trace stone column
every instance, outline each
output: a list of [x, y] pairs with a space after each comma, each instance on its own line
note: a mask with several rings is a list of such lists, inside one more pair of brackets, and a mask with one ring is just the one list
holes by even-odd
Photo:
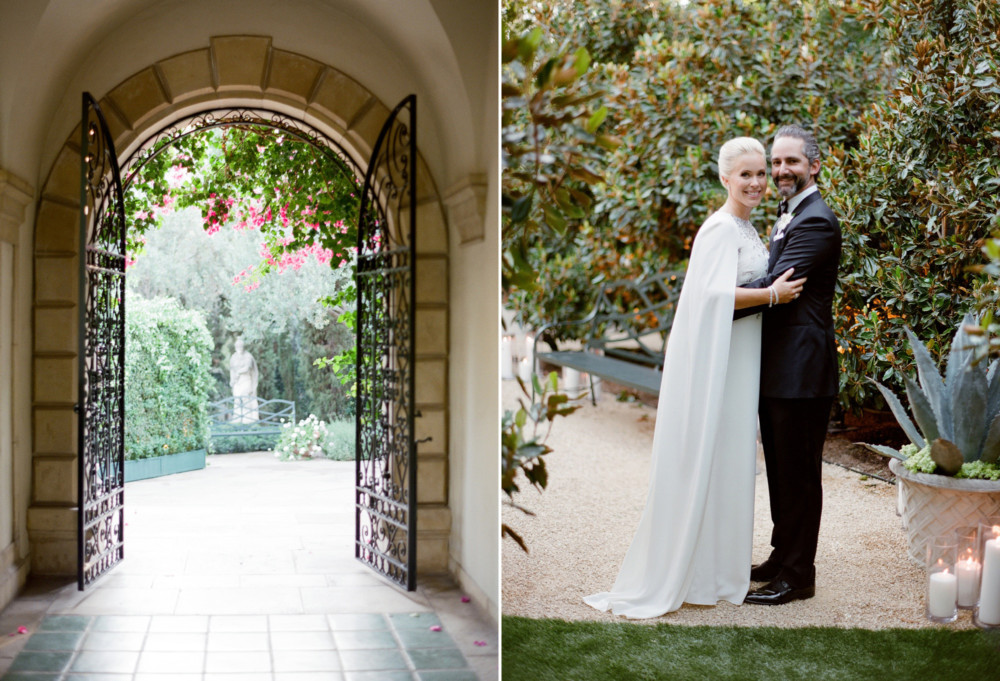
[[29, 306], [30, 274], [23, 265], [30, 255], [30, 250], [25, 254], [24, 243], [30, 243], [30, 229], [24, 212], [33, 197], [34, 189], [19, 178], [0, 169], [0, 610], [5, 607], [25, 581], [29, 566], [25, 519], [28, 500], [24, 485], [18, 482], [27, 478], [31, 453], [28, 432], [29, 415], [26, 408], [16, 410], [15, 405], [27, 405], [30, 400], [30, 385], [27, 371], [16, 368], [30, 366], [30, 360], [23, 356], [28, 350], [27, 342], [30, 332], [30, 322], [26, 315]]

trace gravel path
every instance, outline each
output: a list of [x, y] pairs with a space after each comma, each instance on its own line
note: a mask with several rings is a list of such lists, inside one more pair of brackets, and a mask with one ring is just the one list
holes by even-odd
[[[618, 402], [606, 394], [595, 409], [588, 400], [575, 414], [557, 420], [547, 443], [556, 450], [546, 458], [550, 477], [547, 489], [540, 493], [524, 484], [516, 501], [538, 514], [531, 517], [505, 505], [502, 520], [523, 536], [531, 553], [525, 554], [514, 542], [504, 539], [502, 553], [502, 610], [505, 615], [572, 620], [626, 621], [622, 618], [595, 610], [581, 601], [584, 596], [611, 588], [645, 503], [655, 410], [639, 403]], [[896, 486], [824, 463], [824, 511], [817, 557], [817, 595], [812, 599], [774, 607], [721, 603], [714, 607], [685, 605], [677, 612], [642, 622], [696, 625], [776, 626], [784, 627], [831, 626], [877, 629], [936, 626], [924, 619], [924, 574], [906, 556], [906, 538], [896, 514]], [[762, 471], [756, 483], [754, 562], [762, 561], [769, 553], [770, 524], [766, 477]], [[519, 392], [515, 382], [503, 382], [504, 409], [515, 407]], [[973, 627], [969, 611], [960, 611], [959, 621], [947, 627]]]

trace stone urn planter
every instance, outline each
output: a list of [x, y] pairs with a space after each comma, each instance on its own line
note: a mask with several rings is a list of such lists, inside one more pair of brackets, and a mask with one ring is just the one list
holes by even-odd
[[941, 475], [910, 472], [897, 458], [889, 461], [889, 468], [897, 478], [898, 494], [898, 507], [908, 539], [908, 554], [911, 560], [921, 566], [925, 566], [927, 541], [933, 536], [942, 535], [964, 526], [976, 526], [979, 522], [1000, 516], [1000, 481], [962, 479]]

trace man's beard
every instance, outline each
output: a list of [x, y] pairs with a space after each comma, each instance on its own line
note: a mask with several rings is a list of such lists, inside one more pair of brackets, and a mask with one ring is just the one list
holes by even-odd
[[[791, 175], [779, 177], [777, 182], [775, 183], [779, 194], [786, 199], [796, 195], [806, 186], [809, 178], [803, 178], [794, 174], [789, 174]], [[794, 185], [789, 189], [777, 183], [784, 179], [794, 179]]]

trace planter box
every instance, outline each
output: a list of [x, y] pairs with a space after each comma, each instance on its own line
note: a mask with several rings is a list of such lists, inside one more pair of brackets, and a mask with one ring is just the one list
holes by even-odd
[[896, 475], [898, 488], [898, 507], [908, 538], [910, 560], [925, 567], [927, 542], [931, 537], [946, 534], [962, 526], [975, 526], [980, 522], [1000, 515], [1000, 481], [960, 479], [936, 474], [913, 473], [896, 458], [889, 461], [890, 470]]
[[201, 449], [181, 453], [144, 459], [125, 461], [125, 483], [195, 470], [204, 469], [206, 464], [206, 449]]

